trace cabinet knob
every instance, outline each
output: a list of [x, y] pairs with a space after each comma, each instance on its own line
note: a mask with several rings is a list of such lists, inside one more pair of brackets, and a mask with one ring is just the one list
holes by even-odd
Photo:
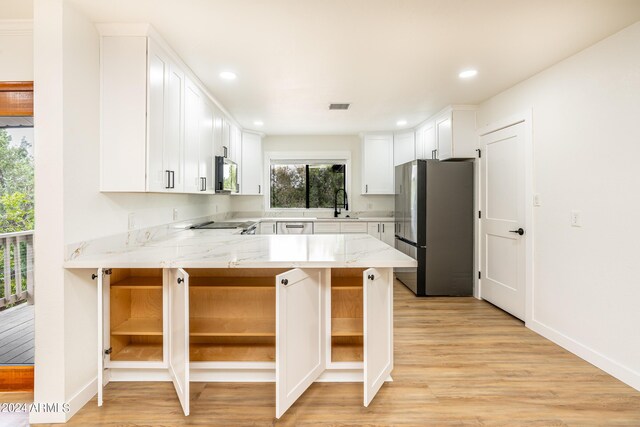
[[178, 278], [177, 281], [178, 284], [180, 284], [184, 282], [184, 279], [182, 278]]
[[288, 286], [288, 279], [282, 279], [281, 282], [281, 284], [286, 286], [287, 284]]
[[376, 278], [375, 277], [373, 274], [371, 274], [367, 276], [368, 279], [372, 281]]

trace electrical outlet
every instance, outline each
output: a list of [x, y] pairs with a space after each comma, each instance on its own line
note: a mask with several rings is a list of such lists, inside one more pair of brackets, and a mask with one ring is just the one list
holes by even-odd
[[177, 221], [178, 219], [178, 210], [179, 209], [175, 208], [173, 210], [173, 221]]
[[571, 226], [574, 227], [582, 227], [582, 224], [581, 211], [573, 210], [570, 212]]
[[135, 213], [132, 212], [128, 214], [128, 230], [130, 230], [134, 229], [136, 224], [135, 217]]

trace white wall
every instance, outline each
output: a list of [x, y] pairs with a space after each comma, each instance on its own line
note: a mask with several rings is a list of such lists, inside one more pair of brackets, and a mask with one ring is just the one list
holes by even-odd
[[[638, 168], [640, 153], [640, 22], [624, 30], [483, 103], [478, 113], [479, 127], [528, 109], [533, 111], [534, 193], [540, 194], [541, 206], [534, 209], [534, 274], [533, 321], [529, 326], [640, 390], [640, 278], [638, 270], [640, 230], [635, 222], [640, 215], [640, 175]], [[570, 227], [570, 210], [580, 210], [583, 216], [583, 228]]]
[[[66, 244], [127, 231], [129, 212], [136, 213], [136, 227], [140, 228], [172, 222], [174, 208], [178, 209], [180, 219], [194, 218], [228, 210], [230, 196], [202, 196], [151, 194], [99, 194], [99, 37], [94, 25], [65, 0], [36, 0], [34, 4], [35, 134], [36, 187], [35, 278], [36, 285], [35, 398], [36, 402], [68, 402], [76, 410], [95, 394], [97, 373], [97, 333], [96, 284], [86, 270], [66, 271], [62, 268]], [[32, 413], [31, 422], [54, 422], [66, 420], [73, 413]]]
[[13, 26], [0, 20], [0, 81], [33, 81], [33, 34], [11, 35], [14, 31], [8, 29]]
[[[361, 196], [361, 139], [357, 136], [269, 136], [263, 139], [263, 152], [298, 152], [311, 151], [315, 152], [324, 151], [330, 152], [347, 151], [351, 152], [351, 173], [351, 190], [348, 196], [351, 211], [385, 211], [389, 212], [394, 210], [394, 201], [393, 196]], [[231, 203], [231, 210], [238, 212], [261, 212], [268, 207], [264, 196], [233, 196]]]

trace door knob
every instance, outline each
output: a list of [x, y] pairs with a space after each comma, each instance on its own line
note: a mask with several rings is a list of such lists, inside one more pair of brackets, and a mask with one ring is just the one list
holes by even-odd
[[288, 286], [288, 279], [282, 279], [281, 282], [281, 284], [286, 286], [287, 284]]
[[516, 233], [521, 236], [524, 235], [525, 232], [523, 228], [519, 228], [516, 230], [511, 230], [508, 232]]
[[373, 281], [375, 278], [376, 277], [372, 274], [371, 274], [367, 276], [368, 279]]
[[184, 282], [184, 279], [182, 278], [178, 278], [177, 281], [178, 284], [180, 284]]

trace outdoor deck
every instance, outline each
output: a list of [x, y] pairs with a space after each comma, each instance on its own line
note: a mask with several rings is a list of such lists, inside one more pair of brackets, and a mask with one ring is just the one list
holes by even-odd
[[6, 364], [10, 365], [25, 364], [34, 364], [34, 306], [27, 303], [23, 303], [15, 307], [0, 311], [0, 365]]

